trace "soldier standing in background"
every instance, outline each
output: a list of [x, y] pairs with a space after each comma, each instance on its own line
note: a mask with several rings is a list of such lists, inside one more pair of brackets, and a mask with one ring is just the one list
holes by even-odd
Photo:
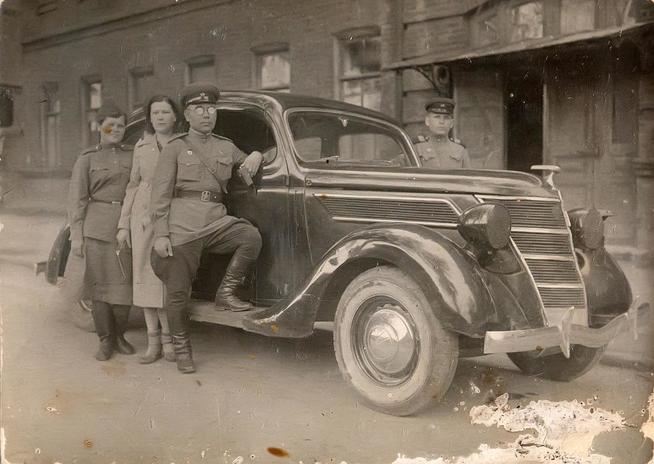
[[416, 150], [422, 161], [424, 167], [439, 169], [464, 168], [470, 168], [469, 156], [465, 147], [457, 140], [450, 139], [449, 134], [454, 125], [454, 118], [453, 114], [455, 105], [452, 99], [444, 97], [438, 97], [429, 102], [425, 107], [426, 113], [425, 124], [429, 129], [431, 135], [415, 144]]

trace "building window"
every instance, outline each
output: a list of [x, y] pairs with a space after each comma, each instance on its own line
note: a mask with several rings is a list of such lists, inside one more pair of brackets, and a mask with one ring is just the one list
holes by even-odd
[[58, 8], [57, 4], [57, 0], [37, 0], [36, 13], [39, 16], [41, 16], [56, 10]]
[[13, 109], [14, 111], [13, 102], [13, 98], [9, 89], [0, 86], [0, 127], [4, 128], [12, 126], [13, 122]]
[[59, 153], [60, 113], [61, 111], [58, 84], [54, 82], [49, 82], [42, 85], [44, 96], [41, 105], [41, 148], [46, 160], [46, 165], [50, 168], [57, 168], [61, 167], [61, 159]]
[[381, 106], [381, 40], [379, 35], [357, 36], [347, 35], [339, 39], [339, 65], [340, 97], [343, 101], [372, 109], [379, 110]]
[[256, 86], [261, 89], [266, 90], [273, 90], [285, 92], [290, 92], [290, 56], [288, 48], [271, 50], [256, 52]]
[[129, 81], [128, 97], [130, 109], [135, 110], [143, 106], [146, 100], [150, 95], [154, 87], [154, 73], [151, 67], [134, 68], [130, 72], [128, 81]]
[[214, 57], [210, 55], [204, 55], [187, 60], [186, 74], [185, 79], [187, 84], [198, 82], [211, 82], [215, 81], [215, 66]]
[[543, 1], [532, 1], [515, 6], [510, 9], [510, 41], [513, 42], [543, 37], [543, 21], [544, 17], [543, 12]]
[[102, 81], [98, 78], [88, 78], [83, 81], [82, 86], [82, 109], [84, 117], [84, 122], [83, 141], [84, 145], [95, 144], [99, 139], [99, 129], [96, 120], [97, 111], [102, 106]]
[[595, 27], [595, 22], [596, 0], [561, 0], [560, 23], [560, 31], [562, 35], [570, 34], [583, 31], [593, 30]]

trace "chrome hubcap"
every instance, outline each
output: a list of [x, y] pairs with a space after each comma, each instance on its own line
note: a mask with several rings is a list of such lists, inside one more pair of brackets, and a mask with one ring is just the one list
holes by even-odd
[[379, 299], [375, 298], [362, 306], [354, 321], [353, 348], [360, 366], [371, 378], [385, 385], [397, 385], [407, 380], [415, 367], [419, 350], [419, 343], [414, 323], [408, 312], [395, 302], [391, 302], [387, 299]]

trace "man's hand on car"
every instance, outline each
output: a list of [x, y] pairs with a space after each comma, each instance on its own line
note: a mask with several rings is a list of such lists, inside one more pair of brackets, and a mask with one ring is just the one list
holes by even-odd
[[154, 245], [154, 249], [158, 256], [162, 258], [165, 258], [173, 255], [172, 245], [169, 237], [159, 237], [155, 239]]
[[263, 155], [258, 151], [253, 151], [250, 155], [249, 154], [242, 164], [242, 168], [246, 169], [250, 177], [254, 177], [259, 168], [263, 158]]

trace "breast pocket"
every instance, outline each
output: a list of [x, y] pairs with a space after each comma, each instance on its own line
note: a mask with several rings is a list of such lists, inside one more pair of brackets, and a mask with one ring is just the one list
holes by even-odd
[[182, 161], [178, 161], [178, 174], [177, 176], [179, 180], [196, 181], [200, 181], [203, 167], [199, 161], [195, 160], [186, 160]]
[[96, 181], [98, 180], [105, 179], [111, 176], [111, 172], [109, 166], [95, 164], [97, 165], [91, 165], [89, 171], [89, 176], [92, 181]]
[[231, 178], [232, 172], [232, 163], [230, 160], [222, 159], [218, 159], [216, 162], [216, 172], [219, 179], [225, 183]]

